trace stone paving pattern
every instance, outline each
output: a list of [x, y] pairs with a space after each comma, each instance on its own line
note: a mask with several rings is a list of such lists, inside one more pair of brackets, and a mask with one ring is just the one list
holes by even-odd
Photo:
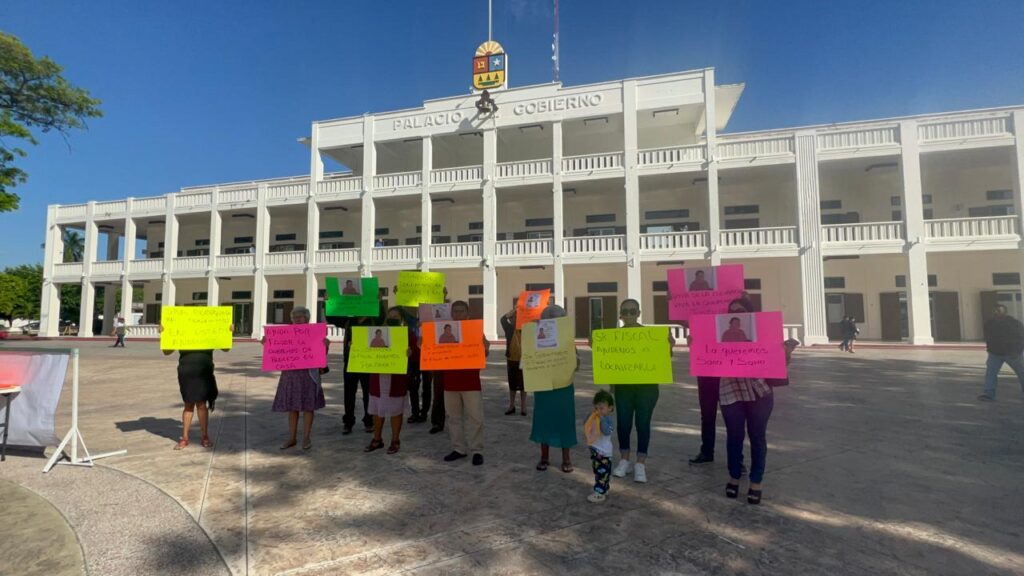
[[[179, 434], [180, 402], [175, 375], [176, 356], [163, 357], [155, 342], [130, 342], [124, 351], [96, 342], [74, 342], [81, 350], [81, 428], [91, 451], [129, 450], [128, 455], [102, 460], [94, 470], [62, 466], [44, 477], [41, 459], [15, 455], [0, 466], [0, 497], [13, 499], [12, 481], [50, 500], [78, 536], [90, 574], [360, 574], [870, 574], [1024, 574], [1024, 399], [1015, 379], [1004, 372], [997, 403], [978, 403], [985, 354], [980, 350], [868, 349], [851, 355], [823, 349], [797, 351], [791, 387], [779, 389], [770, 426], [764, 503], [760, 507], [724, 498], [725, 470], [724, 426], [720, 420], [716, 463], [694, 468], [684, 462], [699, 446], [699, 409], [685, 351], [676, 351], [676, 385], [664, 386], [656, 412], [646, 486], [614, 477], [608, 502], [596, 506], [584, 500], [593, 482], [585, 445], [572, 450], [576, 471], [565, 475], [556, 464], [543, 473], [533, 470], [540, 452], [529, 440], [530, 417], [503, 415], [508, 399], [501, 351], [493, 350], [485, 377], [485, 465], [440, 461], [450, 449], [447, 434], [427, 435], [428, 424], [405, 425], [399, 454], [363, 453], [369, 434], [341, 435], [341, 368], [335, 352], [325, 384], [328, 406], [316, 416], [312, 451], [279, 451], [286, 432], [286, 416], [270, 412], [277, 375], [259, 372], [259, 345], [239, 342], [231, 353], [215, 353], [221, 394], [211, 425], [216, 449], [170, 450]], [[596, 389], [591, 382], [589, 351], [582, 351], [583, 367], [577, 378], [577, 419], [581, 425]], [[27, 530], [20, 545], [43, 546], [52, 537], [49, 530]], [[57, 430], [65, 431], [70, 407], [65, 394]], [[65, 574], [24, 566], [8, 574]], [[0, 557], [7, 557], [12, 541], [0, 539]]]

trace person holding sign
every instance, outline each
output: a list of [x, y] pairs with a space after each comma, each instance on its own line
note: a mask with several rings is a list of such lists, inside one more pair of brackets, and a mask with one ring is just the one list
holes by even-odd
[[[413, 368], [410, 362], [407, 374], [370, 374], [369, 379], [370, 395], [369, 412], [373, 417], [373, 438], [364, 451], [368, 453], [384, 447], [382, 435], [385, 418], [389, 420], [391, 429], [391, 443], [387, 450], [388, 455], [396, 453], [400, 450], [400, 436], [407, 400], [407, 385]], [[386, 326], [406, 329], [402, 310], [398, 307], [393, 307], [388, 310], [385, 322]], [[390, 341], [385, 341], [385, 336], [382, 329], [376, 329], [369, 347], [389, 347]], [[411, 348], [406, 348], [406, 355], [412, 357]], [[374, 345], [377, 341], [381, 345]]]
[[327, 322], [342, 329], [344, 334], [343, 350], [344, 354], [343, 385], [344, 399], [343, 434], [347, 435], [352, 433], [355, 422], [355, 409], [357, 392], [362, 389], [364, 414], [362, 421], [364, 429], [367, 433], [373, 432], [373, 419], [369, 412], [369, 375], [367, 374], [349, 372], [348, 366], [353, 336], [353, 328], [357, 326], [370, 326], [379, 324], [377, 316], [373, 318], [364, 316], [352, 317], [326, 316]]
[[520, 397], [521, 415], [526, 417], [526, 393], [524, 387], [523, 375], [520, 368], [521, 354], [521, 331], [516, 328], [516, 307], [501, 317], [500, 322], [505, 335], [506, 345], [505, 355], [506, 359], [507, 378], [509, 390], [509, 406], [504, 415], [513, 415], [516, 411], [515, 400], [518, 392]]
[[[465, 457], [472, 451], [472, 465], [483, 465], [483, 414], [480, 369], [441, 370], [441, 376], [444, 389], [444, 405], [447, 415], [447, 423], [453, 450], [444, 457], [444, 461], [451, 462]], [[453, 321], [469, 320], [469, 304], [460, 300], [453, 303], [451, 309]], [[489, 352], [490, 342], [484, 336], [483, 341], [485, 355]], [[438, 338], [439, 345], [444, 336], [443, 332]], [[453, 337], [458, 339], [450, 327]]]
[[[645, 467], [651, 432], [651, 423], [654, 409], [660, 396], [659, 384], [628, 384], [612, 386], [617, 410], [617, 431], [621, 460], [612, 472], [615, 477], [623, 477], [633, 472], [635, 482], [647, 483], [646, 468]], [[620, 306], [620, 315], [623, 330], [643, 326], [639, 323], [640, 309], [639, 302], [634, 299], [625, 299]], [[635, 421], [638, 437], [635, 463], [630, 460], [631, 452], [631, 434]], [[676, 343], [669, 334], [670, 349]]]
[[[571, 448], [577, 445], [575, 403], [575, 391], [573, 380], [574, 373], [568, 377], [568, 384], [545, 391], [534, 391], [534, 407], [530, 440], [540, 445], [541, 453], [536, 469], [541, 472], [549, 467], [551, 445], [561, 449], [562, 456], [561, 469], [564, 473], [574, 472], [571, 460]], [[560, 305], [548, 305], [543, 311], [537, 329], [536, 346], [541, 347], [541, 335], [543, 320], [565, 317], [567, 313]], [[577, 355], [576, 366], [577, 371], [579, 366], [579, 360]]]
[[[197, 410], [201, 434], [201, 447], [210, 448], [214, 446], [208, 435], [209, 413], [215, 409], [215, 401], [219, 394], [214, 373], [213, 350], [178, 350], [179, 356], [177, 371], [178, 375], [179, 389], [184, 406], [182, 414], [183, 433], [173, 450], [181, 450], [189, 445], [189, 432], [194, 414]], [[168, 356], [176, 350], [164, 349], [163, 353]], [[161, 324], [157, 329], [162, 334], [165, 327]], [[229, 325], [229, 333], [233, 334], [235, 326]], [[231, 349], [222, 349], [226, 352]]]
[[[307, 451], [312, 447], [311, 432], [315, 411], [325, 407], [326, 403], [321, 381], [322, 367], [281, 370], [272, 409], [275, 412], [288, 412], [289, 438], [279, 449], [286, 450], [297, 445], [297, 430], [299, 413], [303, 413], [303, 427], [304, 437], [302, 449]], [[308, 308], [296, 306], [291, 312], [291, 324], [310, 324], [311, 314]], [[329, 341], [324, 337], [323, 344], [325, 348], [329, 348]], [[266, 345], [266, 337], [260, 339], [261, 345]]]

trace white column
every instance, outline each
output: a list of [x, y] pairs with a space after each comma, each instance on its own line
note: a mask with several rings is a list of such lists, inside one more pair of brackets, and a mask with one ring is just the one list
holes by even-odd
[[804, 328], [804, 344], [823, 344], [828, 342], [825, 303], [823, 261], [821, 251], [819, 178], [816, 154], [816, 136], [812, 131], [796, 133], [796, 164], [799, 258], [801, 274], [803, 324]]
[[133, 324], [132, 308], [133, 304], [133, 289], [130, 281], [131, 265], [136, 250], [137, 234], [136, 224], [132, 215], [134, 198], [127, 198], [127, 214], [124, 225], [123, 273], [121, 281], [121, 290], [120, 313], [124, 318], [126, 325]]
[[222, 241], [223, 219], [218, 207], [219, 201], [219, 187], [215, 187], [211, 194], [211, 205], [209, 235], [209, 265], [207, 275], [207, 306], [219, 306], [219, 282], [216, 275], [218, 264], [217, 260], [222, 251]]
[[316, 198], [318, 187], [318, 182], [323, 179], [324, 166], [318, 148], [319, 124], [313, 123], [311, 130], [311, 157], [309, 190], [307, 200], [307, 244], [305, 274], [306, 306], [311, 310], [311, 322], [316, 323], [318, 316], [318, 283], [316, 275], [316, 254], [320, 244], [320, 210]]
[[923, 205], [919, 147], [916, 122], [903, 120], [900, 124], [901, 150], [901, 165], [903, 185], [903, 214], [908, 243], [907, 258], [908, 265], [907, 276], [907, 300], [910, 343], [917, 345], [934, 344], [931, 328], [928, 276], [927, 253], [924, 241]]
[[266, 183], [260, 183], [257, 190], [257, 208], [255, 248], [255, 265], [253, 295], [253, 301], [252, 338], [258, 338], [262, 336], [266, 318], [268, 297], [267, 292], [267, 284], [264, 273], [265, 256], [269, 246], [270, 224], [270, 217], [266, 202], [268, 189]]
[[422, 164], [421, 219], [421, 249], [420, 268], [424, 271], [429, 271], [431, 262], [430, 253], [430, 248], [432, 240], [432, 204], [429, 190], [432, 165], [432, 140], [430, 135], [424, 135], [422, 142]]
[[721, 261], [721, 255], [719, 251], [720, 237], [720, 221], [721, 217], [720, 208], [717, 157], [717, 133], [714, 70], [708, 68], [704, 73], [703, 85], [704, 99], [704, 116], [706, 153], [708, 216], [707, 230], [708, 234], [708, 258], [712, 265], [719, 265]]
[[[1024, 238], [1024, 198], [1021, 197], [1024, 193], [1024, 110], [1015, 110], [1012, 114], [1012, 120], [1015, 143], [1014, 155], [1015, 159], [1013, 164], [1014, 172], [1012, 185], [1014, 197], [1014, 205], [1017, 218], [1017, 234]], [[1024, 249], [1024, 241], [1020, 246]]]
[[60, 226], [56, 224], [56, 216], [60, 205], [52, 205], [47, 207], [47, 220], [44, 251], [43, 278], [40, 307], [40, 335], [46, 337], [58, 336], [59, 331], [60, 305], [60, 295], [59, 286], [53, 282], [55, 265], [63, 251]]
[[93, 337], [93, 322], [95, 299], [95, 287], [91, 280], [91, 269], [96, 257], [98, 229], [94, 219], [95, 201], [90, 201], [87, 205], [87, 215], [84, 232], [83, 267], [83, 278], [81, 298], [79, 336], [86, 337]]
[[166, 204], [164, 254], [164, 259], [162, 281], [162, 306], [174, 306], [176, 301], [175, 295], [176, 287], [173, 280], [174, 260], [177, 254], [178, 238], [178, 222], [174, 211], [176, 200], [176, 194], [168, 194], [166, 198]]
[[627, 283], [627, 297], [643, 302], [642, 277], [642, 270], [640, 258], [640, 222], [639, 179], [637, 169], [638, 153], [637, 98], [635, 81], [625, 81], [623, 85], [623, 111], [624, 145], [626, 233]]
[[554, 292], [558, 303], [564, 307], [568, 306], [568, 296], [565, 292], [565, 274], [562, 256], [564, 229], [564, 206], [561, 168], [563, 151], [562, 136], [562, 122], [558, 120], [552, 123], [552, 156], [553, 194], [553, 235], [552, 244], [554, 275]]
[[363, 277], [372, 275], [373, 254], [375, 239], [375, 206], [373, 196], [373, 180], [376, 173], [376, 154], [374, 140], [374, 117], [370, 115], [364, 115], [363, 135], [364, 135], [363, 158], [362, 213], [361, 241], [360, 252], [360, 272]]
[[482, 193], [483, 211], [483, 251], [484, 327], [485, 336], [492, 340], [497, 338], [498, 317], [497, 298], [497, 276], [495, 262], [497, 219], [497, 207], [495, 187], [497, 152], [497, 133], [492, 119], [488, 122], [492, 125], [483, 131], [483, 189]]

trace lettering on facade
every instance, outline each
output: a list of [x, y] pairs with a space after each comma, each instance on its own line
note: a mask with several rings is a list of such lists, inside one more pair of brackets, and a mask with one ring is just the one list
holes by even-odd
[[396, 119], [393, 122], [393, 130], [404, 130], [427, 127], [455, 125], [459, 124], [464, 118], [462, 111], [454, 111], [452, 112], [443, 112], [434, 114]]
[[601, 104], [603, 100], [603, 94], [599, 93], [587, 94], [558, 97], [532, 102], [520, 103], [513, 105], [513, 114], [518, 116], [526, 114], [544, 113], [554, 111], [563, 111], [579, 109], [591, 107], [595, 107]]

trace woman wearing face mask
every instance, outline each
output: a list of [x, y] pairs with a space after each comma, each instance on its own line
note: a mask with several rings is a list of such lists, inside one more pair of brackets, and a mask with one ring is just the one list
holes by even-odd
[[[382, 434], [385, 418], [389, 419], [392, 439], [387, 454], [394, 454], [400, 450], [400, 434], [407, 401], [409, 375], [415, 368], [410, 365], [406, 374], [371, 374], [369, 378], [370, 399], [368, 409], [373, 418], [373, 438], [364, 451], [371, 452], [384, 447]], [[405, 323], [401, 308], [393, 307], [387, 311], [385, 324], [394, 329], [405, 329]], [[406, 356], [412, 356], [412, 349], [406, 348]], [[410, 346], [415, 346], [415, 339], [410, 341]]]

